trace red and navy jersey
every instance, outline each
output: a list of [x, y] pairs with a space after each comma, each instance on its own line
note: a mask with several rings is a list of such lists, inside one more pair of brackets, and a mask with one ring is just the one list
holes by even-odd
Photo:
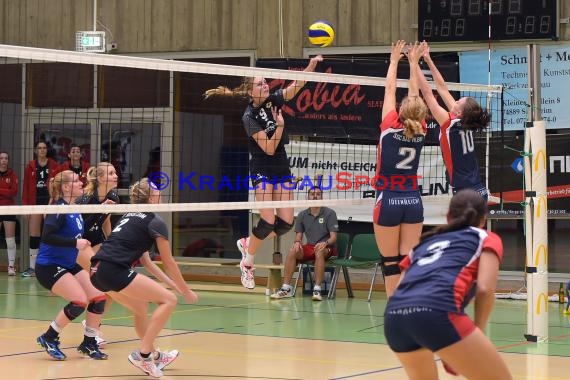
[[[404, 126], [395, 109], [387, 114], [380, 124], [380, 137], [378, 147], [378, 162], [376, 174], [376, 190], [402, 191], [417, 191], [418, 187], [417, 174], [420, 155], [425, 139], [425, 135], [416, 135], [411, 138], [407, 138], [404, 133]], [[421, 122], [425, 133], [427, 131], [425, 122]]]
[[450, 113], [449, 118], [440, 128], [440, 144], [444, 161], [447, 171], [448, 182], [455, 189], [472, 188], [476, 188], [481, 186], [480, 172], [474, 145], [473, 132], [463, 128], [461, 119]]
[[282, 136], [274, 155], [270, 156], [265, 153], [252, 136], [261, 131], [265, 132], [269, 140], [276, 131], [277, 125], [272, 113], [272, 107], [281, 108], [285, 101], [283, 95], [283, 90], [279, 89], [273, 93], [272, 92], [263, 103], [255, 108], [251, 102], [246, 109], [242, 117], [243, 124], [248, 137], [248, 144], [253, 166], [276, 166], [280, 164], [285, 165], [287, 168], [289, 164], [287, 157], [285, 146], [289, 141], [286, 129], [282, 132]]
[[464, 229], [439, 234], [426, 239], [416, 246], [410, 254], [400, 263], [400, 267], [406, 271], [397, 289], [387, 305], [387, 309], [396, 309], [414, 306], [427, 307], [437, 310], [459, 313], [464, 313], [464, 309], [475, 294], [476, 284], [480, 257], [483, 250], [492, 250], [502, 261], [503, 251], [502, 241], [499, 236], [491, 232], [476, 227], [469, 227]]

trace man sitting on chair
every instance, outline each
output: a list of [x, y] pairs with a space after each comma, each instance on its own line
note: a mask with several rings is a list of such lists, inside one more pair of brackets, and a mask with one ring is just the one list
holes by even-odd
[[[289, 251], [284, 266], [284, 282], [282, 286], [278, 291], [271, 295], [272, 299], [291, 298], [295, 294], [290, 284], [294, 272], [298, 262], [310, 262], [314, 261], [315, 271], [315, 284], [312, 299], [316, 301], [322, 301], [321, 290], [321, 284], [324, 278], [325, 266], [325, 261], [332, 257], [336, 257], [337, 253], [335, 245], [337, 237], [338, 228], [338, 224], [336, 212], [330, 208], [317, 206], [318, 207], [310, 207], [300, 212], [297, 217], [295, 225], [295, 241]], [[308, 190], [308, 200], [322, 200], [322, 191], [317, 185]], [[306, 239], [306, 244], [302, 244], [303, 233]]]

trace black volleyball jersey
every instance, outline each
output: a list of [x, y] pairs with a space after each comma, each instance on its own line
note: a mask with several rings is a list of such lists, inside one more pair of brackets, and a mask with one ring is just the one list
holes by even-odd
[[283, 95], [283, 90], [279, 89], [269, 95], [267, 99], [258, 107], [254, 107], [251, 101], [246, 109], [242, 117], [245, 130], [249, 138], [248, 144], [252, 162], [260, 164], [264, 164], [268, 160], [274, 164], [284, 160], [288, 164], [287, 156], [284, 145], [289, 143], [288, 135], [285, 129], [280, 141], [273, 156], [267, 155], [253, 138], [252, 136], [261, 131], [265, 131], [268, 138], [271, 138], [276, 131], [277, 125], [272, 113], [272, 107], [276, 107], [280, 110], [285, 101]]
[[108, 239], [103, 242], [100, 249], [91, 260], [92, 262], [103, 261], [114, 263], [126, 268], [131, 268], [134, 262], [138, 261], [144, 253], [150, 249], [154, 243], [156, 238], [161, 237], [168, 239], [168, 229], [163, 219], [158, 215], [152, 212], [134, 212], [123, 215], [112, 232]]
[[[84, 226], [84, 238], [90, 241], [94, 245], [101, 243], [104, 239], [102, 227], [105, 220], [109, 215], [108, 213], [97, 213], [93, 214], [83, 214]], [[91, 195], [86, 194], [77, 198], [75, 202], [77, 204], [101, 204], [96, 191]], [[111, 189], [106, 195], [102, 202], [108, 199], [116, 203], [120, 203], [120, 199], [116, 189]]]
[[37, 160], [36, 163], [36, 204], [40, 205], [48, 202], [50, 197], [48, 188], [49, 178], [49, 161], [45, 166], [41, 166]]

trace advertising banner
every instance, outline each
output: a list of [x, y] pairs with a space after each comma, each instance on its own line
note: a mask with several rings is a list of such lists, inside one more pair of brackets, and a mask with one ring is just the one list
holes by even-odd
[[[384, 94], [384, 87], [366, 86], [355, 84], [314, 83], [308, 82], [299, 92], [295, 98], [283, 107], [283, 113], [289, 134], [320, 137], [343, 138], [374, 141], [378, 140]], [[385, 77], [389, 64], [389, 57], [384, 58], [364, 59], [358, 60], [327, 58], [317, 65], [317, 71], [338, 74]], [[307, 59], [264, 59], [256, 61], [258, 67], [294, 70], [303, 70], [307, 64]], [[458, 78], [458, 68], [455, 62], [442, 62], [437, 65], [446, 80], [456, 82]], [[439, 126], [435, 123], [429, 123], [426, 144], [438, 144]], [[398, 79], [409, 79], [409, 67], [403, 59], [398, 68]], [[289, 84], [282, 80], [272, 80], [268, 79], [271, 91], [284, 87]], [[397, 99], [400, 100], [408, 93], [406, 88], [397, 89]]]
[[[527, 119], [528, 97], [528, 59], [526, 46], [521, 48], [501, 49], [492, 50], [490, 66], [491, 85], [501, 85], [505, 86], [504, 103], [504, 130], [522, 130]], [[564, 100], [570, 86], [570, 45], [541, 45], [540, 49], [541, 55], [540, 69], [541, 77], [542, 116], [547, 125], [547, 129], [555, 129], [570, 128], [570, 109]], [[489, 71], [487, 50], [468, 52], [461, 52], [459, 56], [460, 81], [464, 83], [487, 84]]]

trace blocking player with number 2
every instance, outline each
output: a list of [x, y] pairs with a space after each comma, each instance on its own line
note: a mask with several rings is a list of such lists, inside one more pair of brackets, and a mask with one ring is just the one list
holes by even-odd
[[404, 55], [405, 41], [399, 40], [392, 47], [389, 66], [387, 74], [378, 148], [377, 180], [374, 185], [377, 192], [373, 218], [375, 239], [383, 259], [381, 265], [385, 279], [386, 293], [389, 298], [397, 285], [400, 275], [399, 263], [419, 241], [424, 219], [422, 202], [417, 180], [417, 174], [420, 154], [425, 140], [427, 107], [419, 95], [416, 67], [422, 53], [417, 43], [408, 47], [407, 56], [411, 67], [408, 94], [401, 102], [398, 112], [396, 108], [396, 83], [398, 63]]

